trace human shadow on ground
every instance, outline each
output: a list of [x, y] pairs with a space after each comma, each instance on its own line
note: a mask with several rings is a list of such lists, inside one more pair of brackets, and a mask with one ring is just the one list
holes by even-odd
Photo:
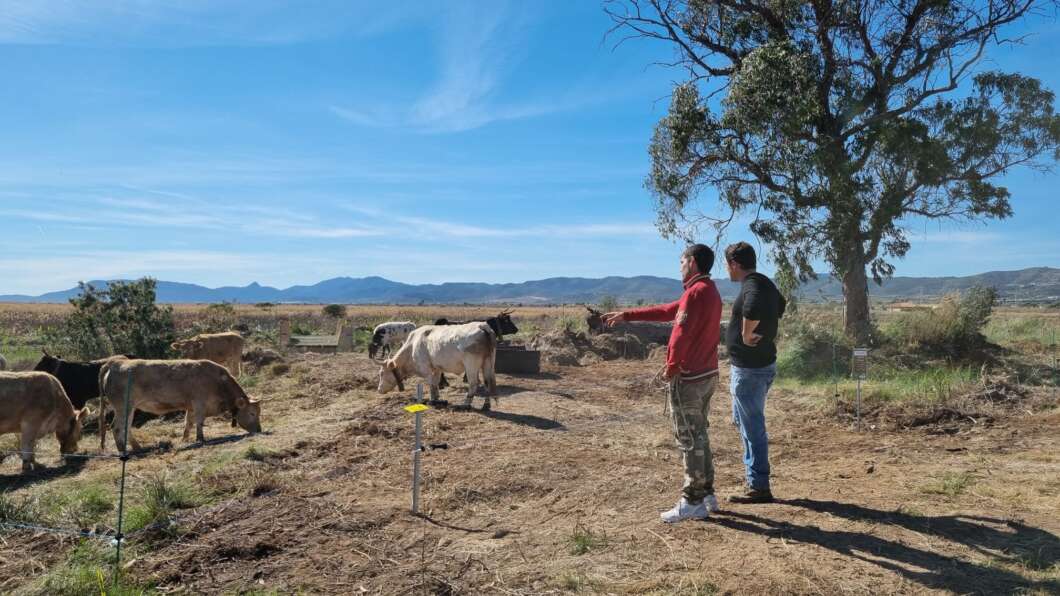
[[[1060, 583], [1055, 580], [1035, 580], [993, 565], [976, 563], [957, 557], [922, 549], [867, 533], [826, 529], [727, 510], [723, 515], [712, 518], [718, 525], [740, 531], [814, 545], [881, 567], [928, 588], [944, 589], [963, 594], [972, 593], [994, 594], [1041, 589], [1047, 591], [1060, 589]], [[991, 558], [1019, 564], [1040, 571], [1049, 569], [1055, 562], [1060, 541], [1055, 535], [1040, 529], [1009, 521], [965, 516], [921, 516], [875, 510], [847, 503], [800, 499], [778, 502], [852, 520], [894, 525], [953, 541]]]
[[488, 418], [530, 427], [541, 430], [567, 430], [565, 426], [558, 421], [551, 419], [529, 414], [518, 414], [493, 410], [486, 411], [476, 410], [475, 411]]
[[[68, 457], [63, 465], [55, 466], [44, 466], [38, 461], [38, 469], [20, 474], [6, 475], [0, 475], [0, 492], [16, 490], [42, 482], [46, 482], [57, 478], [79, 474], [87, 464], [89, 458], [73, 455]], [[2, 459], [8, 457], [19, 457], [15, 456], [6, 456]]]

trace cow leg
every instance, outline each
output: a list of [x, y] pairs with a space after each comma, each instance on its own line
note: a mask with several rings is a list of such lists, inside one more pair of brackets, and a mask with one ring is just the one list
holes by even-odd
[[106, 398], [101, 395], [100, 400], [99, 414], [97, 422], [100, 441], [100, 453], [104, 452], [106, 448], [105, 444], [106, 440], [107, 425], [106, 418], [107, 409], [106, 406]]
[[191, 433], [193, 418], [191, 410], [185, 410], [185, 420], [184, 429], [182, 437], [182, 442], [188, 442]]
[[205, 442], [203, 430], [205, 415], [205, 407], [194, 407], [193, 405], [196, 425], [196, 441], [200, 444], [204, 444]]
[[34, 459], [36, 436], [35, 429], [30, 426], [27, 422], [23, 422], [21, 426], [20, 443], [20, 456], [22, 460], [22, 473], [32, 472], [36, 466]]

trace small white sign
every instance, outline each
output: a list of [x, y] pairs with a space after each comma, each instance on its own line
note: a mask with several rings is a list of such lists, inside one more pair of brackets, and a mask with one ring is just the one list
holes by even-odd
[[854, 348], [853, 352], [852, 373], [854, 377], [863, 380], [867, 379], [867, 366], [868, 348]]

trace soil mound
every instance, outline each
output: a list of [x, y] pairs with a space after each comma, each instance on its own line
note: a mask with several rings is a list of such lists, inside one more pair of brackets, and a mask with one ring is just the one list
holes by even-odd
[[247, 363], [257, 367], [262, 367], [285, 360], [279, 352], [267, 348], [256, 347], [242, 354], [242, 360]]
[[626, 359], [642, 360], [648, 357], [650, 344], [645, 344], [637, 335], [621, 333], [613, 333], [594, 335], [563, 329], [534, 337], [529, 341], [528, 348], [542, 352], [543, 359], [553, 364], [564, 366], [586, 366], [607, 360]]

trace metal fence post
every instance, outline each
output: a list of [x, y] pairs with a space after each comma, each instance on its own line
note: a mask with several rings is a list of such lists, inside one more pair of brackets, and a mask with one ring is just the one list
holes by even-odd
[[[413, 460], [413, 479], [412, 514], [419, 514], [420, 488], [420, 477], [422, 446], [422, 409], [418, 409], [414, 414], [415, 418], [415, 438]], [[418, 382], [416, 392], [417, 402], [422, 404], [423, 400], [423, 384]]]
[[[123, 427], [123, 440], [120, 449], [121, 471], [117, 525], [116, 544], [116, 557], [114, 582], [116, 582], [121, 570], [121, 553], [124, 536], [122, 531], [123, 523], [124, 498], [126, 478], [126, 468], [129, 457], [127, 448], [129, 436], [129, 421], [131, 390], [133, 379], [133, 372], [130, 370], [124, 395], [124, 417], [122, 421]], [[100, 416], [105, 415], [101, 408]], [[116, 408], [114, 419], [117, 419]]]

